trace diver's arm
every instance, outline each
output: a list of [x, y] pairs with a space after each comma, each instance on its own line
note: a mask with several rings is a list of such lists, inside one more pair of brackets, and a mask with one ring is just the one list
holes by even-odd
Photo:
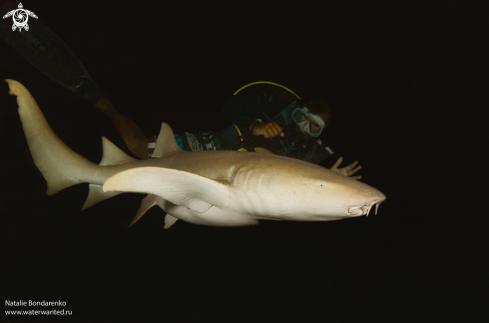
[[123, 139], [130, 151], [138, 157], [142, 159], [147, 159], [149, 154], [147, 144], [147, 140], [139, 127], [131, 120], [116, 109], [108, 99], [103, 98], [94, 105], [105, 114], [111, 121]]

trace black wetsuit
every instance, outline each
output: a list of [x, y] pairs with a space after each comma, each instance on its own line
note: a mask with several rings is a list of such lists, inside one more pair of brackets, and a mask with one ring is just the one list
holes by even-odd
[[[197, 134], [192, 134], [185, 132], [176, 134], [175, 137], [181, 148], [189, 151], [212, 150], [231, 150], [254, 151], [254, 147], [262, 147], [276, 154], [307, 161], [318, 164], [334, 153], [323, 141], [319, 136], [317, 140], [306, 142], [302, 140], [290, 130], [296, 125], [292, 118], [292, 113], [300, 103], [300, 99], [274, 92], [263, 92], [256, 95], [235, 95], [223, 106], [223, 113], [234, 123], [217, 132], [201, 132]], [[255, 136], [249, 131], [250, 125], [260, 122], [265, 122], [275, 121], [283, 130], [285, 136], [266, 139], [262, 136]]]

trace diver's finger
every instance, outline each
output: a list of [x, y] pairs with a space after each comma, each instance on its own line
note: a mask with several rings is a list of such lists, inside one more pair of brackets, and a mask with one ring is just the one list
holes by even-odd
[[343, 159], [342, 157], [339, 157], [335, 164], [331, 167], [333, 168], [337, 168], [341, 163]]
[[275, 136], [274, 131], [268, 124], [266, 128], [267, 136], [266, 138], [273, 138]]
[[272, 138], [278, 135], [279, 133], [273, 123], [268, 123], [266, 127], [269, 132], [270, 136], [270, 138]]
[[348, 171], [348, 175], [352, 175], [359, 171], [361, 168], [361, 166], [358, 166], [358, 167], [350, 171]]
[[273, 134], [273, 137], [275, 137], [281, 134], [282, 132], [282, 130], [278, 124], [274, 123], [270, 125], [270, 128]]
[[359, 180], [363, 177], [361, 176], [352, 176], [351, 178], [357, 180]]
[[355, 167], [355, 166], [358, 162], [359, 161], [355, 161], [355, 162], [345, 167], [345, 170], [349, 171], [350, 170]]
[[282, 128], [275, 122], [272, 122], [272, 125], [277, 133], [277, 135], [281, 133], [282, 132]]

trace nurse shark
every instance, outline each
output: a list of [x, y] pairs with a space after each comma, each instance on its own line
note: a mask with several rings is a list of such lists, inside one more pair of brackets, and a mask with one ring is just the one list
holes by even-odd
[[312, 163], [267, 153], [230, 151], [213, 151], [191, 152], [181, 150], [175, 142], [173, 131], [167, 123], [162, 124], [152, 159], [138, 161], [128, 155], [102, 136], [103, 156], [99, 164], [89, 161], [72, 150], [59, 139], [50, 127], [32, 95], [22, 84], [14, 80], [6, 79], [10, 89], [9, 94], [17, 96], [18, 110], [28, 145], [35, 164], [47, 182], [47, 194], [52, 195], [68, 187], [82, 183], [89, 183], [90, 190], [83, 210], [99, 202], [124, 192], [144, 193], [149, 194], [142, 200], [140, 209], [130, 225], [134, 224], [147, 210], [156, 205], [166, 212], [164, 228], [168, 228], [179, 219], [194, 224], [214, 226], [242, 226], [259, 224], [259, 220], [326, 221], [368, 215], [373, 205], [378, 205], [387, 198], [382, 192], [368, 185]]

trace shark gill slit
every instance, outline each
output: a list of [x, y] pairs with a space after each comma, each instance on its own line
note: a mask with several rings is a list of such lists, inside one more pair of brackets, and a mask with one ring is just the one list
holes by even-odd
[[260, 196], [261, 194], [261, 187], [263, 179], [265, 175], [266, 174], [262, 174], [262, 175], [259, 182], [258, 189]]
[[236, 180], [241, 172], [242, 171], [242, 167], [240, 168], [239, 168], [237, 172], [236, 171], [232, 179], [230, 180], [233, 182], [235, 183], [233, 184], [236, 184]]
[[244, 184], [245, 188], [245, 193], [247, 190], [247, 184], [251, 174], [253, 171], [252, 169], [248, 174], [245, 181], [245, 186]]
[[233, 165], [231, 169], [230, 173], [228, 177], [228, 183], [231, 183], [235, 170], [235, 165]]

